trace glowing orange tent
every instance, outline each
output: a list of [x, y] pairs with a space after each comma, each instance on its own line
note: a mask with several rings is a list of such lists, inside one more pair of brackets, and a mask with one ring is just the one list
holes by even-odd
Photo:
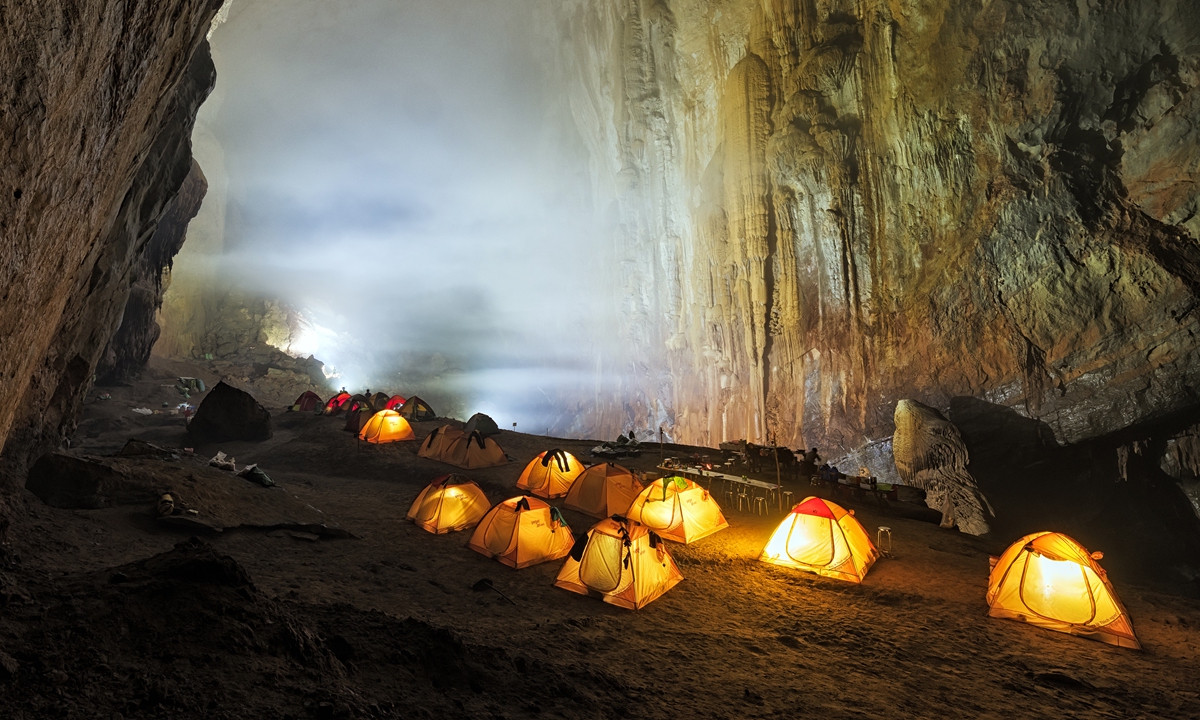
[[990, 616], [1024, 621], [1040, 627], [1093, 639], [1122, 647], [1140, 649], [1130, 618], [1103, 570], [1096, 561], [1102, 557], [1102, 553], [1090, 553], [1076, 541], [1062, 533], [1040, 532], [1023, 537], [1011, 545], [994, 563], [989, 578], [987, 597]]
[[642, 489], [642, 485], [626, 467], [606, 462], [594, 465], [588, 468], [576, 478], [566, 496], [564, 503], [565, 507], [599, 518], [609, 517], [614, 514], [626, 515]]
[[860, 583], [879, 554], [862, 525], [851, 513], [833, 502], [811, 496], [795, 506], [776, 529], [760, 556], [760, 560], [854, 583]]
[[487, 513], [476, 528], [468, 544], [471, 549], [518, 569], [561, 558], [569, 553], [574, 543], [570, 528], [557, 509], [536, 498], [520, 496], [499, 503]]
[[584, 471], [583, 465], [571, 454], [557, 449], [542, 452], [527, 465], [517, 482], [515, 487], [528, 491], [534, 495], [544, 498], [554, 498], [566, 495], [575, 479]]
[[289, 411], [296, 412], [311, 412], [323, 406], [323, 400], [312, 391], [306, 391], [297, 398], [294, 404], [290, 406]]
[[378, 444], [417, 439], [409, 423], [396, 412], [391, 410], [382, 410], [372, 415], [359, 433], [359, 439], [369, 443]]
[[406, 518], [429, 532], [439, 534], [465, 529], [476, 525], [488, 511], [490, 503], [480, 487], [472, 481], [457, 475], [446, 475], [433, 480], [417, 497], [410, 508]]
[[399, 395], [394, 395], [386, 402], [384, 409], [394, 410], [404, 405], [407, 399]]
[[349, 393], [342, 391], [326, 402], [323, 412], [326, 415], [336, 415], [341, 412], [343, 404], [352, 398]]
[[558, 575], [555, 585], [570, 591], [599, 598], [605, 602], [629, 609], [639, 609], [661, 596], [680, 581], [683, 577], [661, 538], [644, 525], [619, 516], [599, 521], [588, 533], [586, 542], [575, 546]]
[[729, 526], [720, 508], [706, 489], [687, 479], [675, 476], [656, 481], [641, 491], [628, 510], [628, 517], [645, 525], [666, 539], [684, 543], [694, 542]]

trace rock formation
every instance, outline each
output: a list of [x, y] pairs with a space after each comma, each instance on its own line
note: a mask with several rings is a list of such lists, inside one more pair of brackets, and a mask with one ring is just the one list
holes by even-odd
[[926, 490], [926, 505], [943, 513], [942, 527], [948, 528], [956, 526], [962, 531], [976, 536], [989, 532], [988, 517], [994, 515], [989, 503], [979, 490], [976, 482], [967, 469], [969, 461], [967, 448], [957, 428], [935, 409], [915, 401], [902, 399], [897, 404], [895, 412], [895, 433], [892, 444], [896, 467], [901, 483]]
[[892, 407], [898, 398], [919, 396], [942, 408], [959, 395], [984, 399], [1046, 422], [1058, 442], [1074, 442], [1199, 403], [1196, 298], [1200, 232], [1200, 88], [1200, 5], [1180, 0], [1109, 4], [1025, 0], [893, 2], [881, 0], [773, 0], [712, 3], [693, 0], [572, 0], [554, 5], [561, 64], [572, 85], [571, 106], [591, 157], [598, 207], [613, 217], [624, 334], [616, 364], [625, 380], [610, 406], [596, 408], [608, 431], [666, 421], [675, 439], [710, 444], [726, 439], [778, 437], [792, 446], [851, 447], [891, 434]]
[[37, 3], [0, 2], [0, 58], [7, 80], [0, 85], [0, 134], [11, 139], [0, 168], [0, 344], [0, 432], [6, 466], [19, 471], [44, 451], [58, 447], [70, 432], [99, 357], [115, 331], [126, 304], [133, 268], [161, 217], [192, 168], [188, 136], [197, 110], [216, 78], [204, 44], [205, 32], [221, 0], [136, 0], [115, 6], [102, 0], [50, 1]]
[[220, 382], [207, 393], [188, 425], [188, 433], [199, 440], [215, 442], [237, 440], [257, 441], [270, 439], [272, 435], [271, 414], [249, 394], [224, 382]]
[[160, 327], [155, 318], [161, 306], [173, 259], [183, 245], [189, 224], [199, 211], [207, 189], [207, 183], [200, 166], [193, 161], [192, 167], [177, 196], [159, 222], [158, 226], [145, 248], [133, 274], [133, 282], [119, 328], [101, 357], [95, 374], [101, 383], [126, 380], [145, 366], [160, 334]]

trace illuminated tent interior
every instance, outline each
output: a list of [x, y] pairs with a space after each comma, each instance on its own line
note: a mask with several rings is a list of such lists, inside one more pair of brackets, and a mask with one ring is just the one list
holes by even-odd
[[[1185, 0], [38, 0], [0, 3], [0, 707], [5, 717], [1200, 717], [1200, 3]], [[519, 565], [534, 534], [576, 528], [575, 554], [513, 572], [467, 546], [471, 529], [516, 486], [543, 499], [484, 545]], [[772, 491], [772, 503], [739, 508], [735, 497]]]
[[861, 583], [872, 566], [879, 557], [879, 552], [862, 525], [851, 512], [833, 502], [816, 497], [810, 497], [795, 506], [774, 531], [760, 556], [761, 561], [809, 572], [854, 583]]
[[1090, 553], [1074, 540], [1060, 533], [1041, 532], [1026, 536], [1013, 543], [995, 562], [989, 578], [987, 597], [990, 616], [1018, 620], [1049, 629], [1090, 638], [1122, 647], [1141, 648], [1134, 634], [1131, 620], [1102, 568], [1097, 563], [1100, 553]]
[[572, 454], [560, 449], [554, 449], [541, 452], [527, 464], [517, 481], [516, 487], [541, 498], [554, 498], [566, 496], [572, 485], [584, 470], [582, 463]]
[[471, 536], [468, 547], [513, 568], [518, 569], [563, 558], [571, 551], [574, 541], [570, 528], [557, 509], [536, 498], [520, 496], [498, 503], [485, 515]]
[[408, 422], [394, 410], [382, 410], [372, 415], [359, 431], [359, 439], [365, 442], [375, 444], [382, 444], [417, 439]]
[[472, 481], [457, 475], [445, 475], [434, 480], [422, 490], [413, 502], [406, 518], [429, 533], [440, 534], [463, 530], [473, 527], [484, 517], [490, 507], [490, 503], [480, 487]]
[[666, 539], [684, 543], [694, 542], [726, 528], [728, 524], [720, 507], [707, 489], [686, 478], [675, 476], [656, 481], [645, 487], [635, 499], [626, 513], [630, 519], [641, 523]]
[[585, 541], [579, 542], [558, 573], [555, 585], [575, 593], [598, 597], [607, 603], [631, 610], [641, 609], [661, 596], [684, 579], [661, 538], [640, 523], [623, 518], [613, 517], [599, 522], [588, 531]]

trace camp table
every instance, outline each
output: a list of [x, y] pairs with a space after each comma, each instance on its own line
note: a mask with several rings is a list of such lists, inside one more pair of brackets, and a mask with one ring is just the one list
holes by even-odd
[[750, 488], [764, 490], [769, 500], [771, 493], [777, 493], [776, 499], [782, 498], [781, 487], [771, 483], [717, 472], [698, 467], [676, 467], [658, 466], [661, 470], [671, 473], [695, 476], [709, 481], [707, 488], [711, 491], [711, 480], [716, 479], [731, 484], [741, 485]]

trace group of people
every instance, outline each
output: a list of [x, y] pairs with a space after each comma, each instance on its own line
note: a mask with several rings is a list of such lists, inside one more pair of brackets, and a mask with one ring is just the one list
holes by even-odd
[[[832, 485], [837, 483], [846, 475], [839, 470], [837, 466], [822, 462], [818, 448], [814, 447], [807, 451], [797, 450], [796, 453], [799, 458], [799, 474], [801, 482], [808, 477], [811, 486]], [[870, 477], [869, 469], [864, 467], [859, 470], [858, 477], [870, 479], [874, 485], [874, 478]]]

